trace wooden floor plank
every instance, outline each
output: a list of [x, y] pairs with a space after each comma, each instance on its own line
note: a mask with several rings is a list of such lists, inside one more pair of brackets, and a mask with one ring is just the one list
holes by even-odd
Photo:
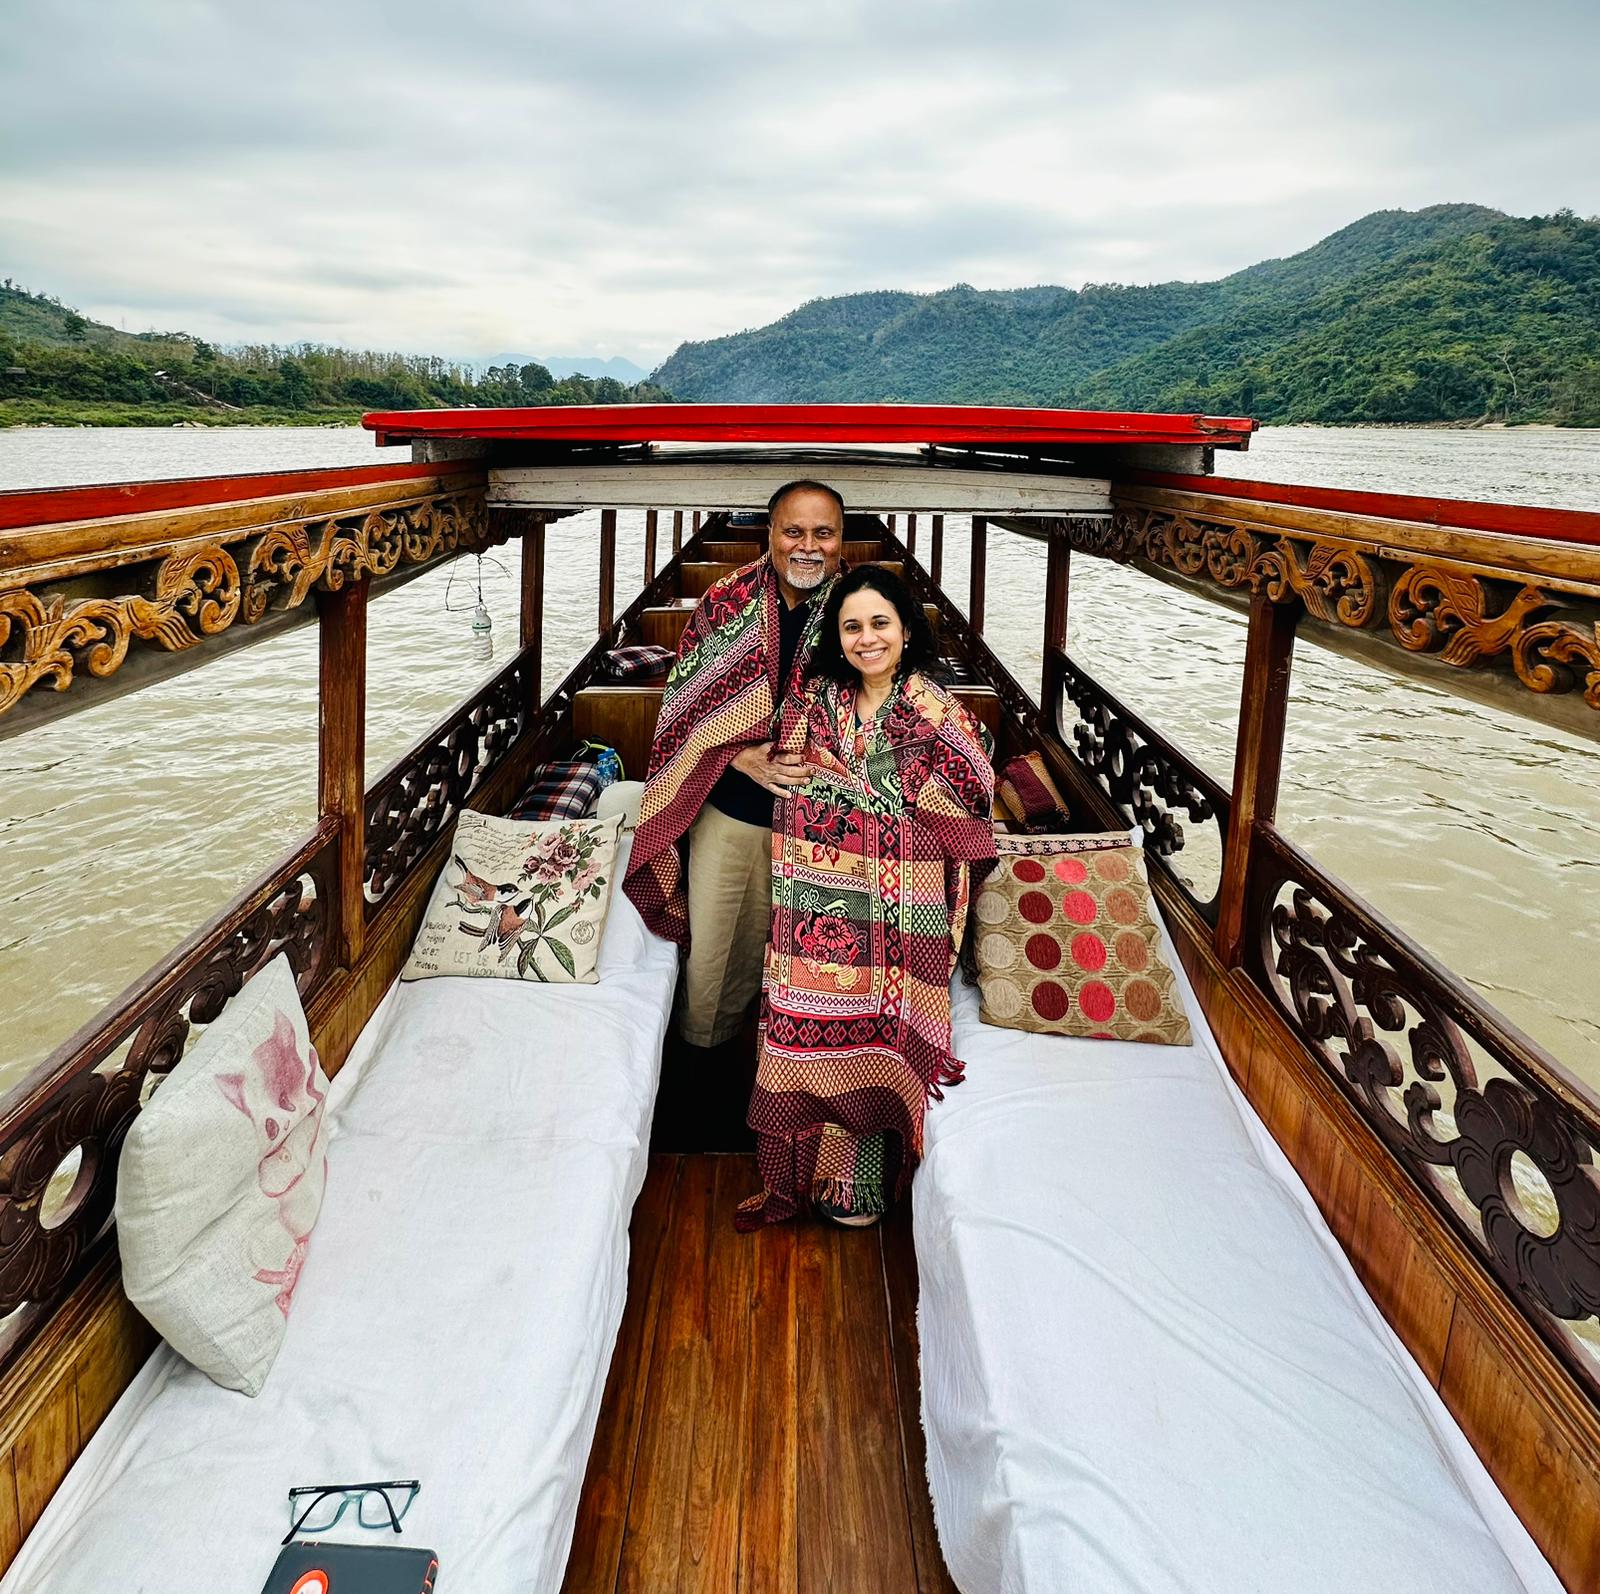
[[[755, 1287], [750, 1299], [746, 1346], [751, 1407], [738, 1587], [742, 1594], [797, 1594], [797, 1482], [799, 1427], [803, 1420], [797, 1387], [796, 1224], [769, 1225], [753, 1235], [734, 1237], [754, 1252]], [[736, 1159], [747, 1169], [748, 1189], [752, 1192], [760, 1186], [753, 1159]]]
[[804, 1222], [797, 1232], [798, 1424], [797, 1533], [799, 1594], [835, 1594], [860, 1589], [915, 1589], [916, 1576], [906, 1498], [884, 1296], [880, 1231], [851, 1230]]
[[702, 1321], [705, 1333], [696, 1379], [700, 1396], [692, 1413], [693, 1436], [677, 1587], [680, 1594], [723, 1594], [738, 1587], [742, 1511], [747, 1490], [760, 1482], [746, 1473], [750, 1407], [748, 1349], [751, 1332], [750, 1304], [755, 1282], [755, 1248], [733, 1229], [735, 1207], [750, 1191], [752, 1176], [745, 1158], [714, 1157], [715, 1176]]
[[646, 1419], [642, 1428], [617, 1583], [618, 1594], [658, 1594], [676, 1588], [693, 1461], [694, 1420], [700, 1401], [713, 1402], [714, 1391], [700, 1388], [706, 1341], [705, 1312], [715, 1184], [715, 1158], [687, 1157], [683, 1162], [665, 1244], [668, 1255], [647, 1386]]
[[882, 1231], [884, 1279], [895, 1382], [908, 1515], [919, 1594], [960, 1594], [948, 1572], [939, 1549], [927, 1481], [925, 1437], [920, 1418], [920, 1357], [917, 1321], [918, 1284], [909, 1202], [902, 1202], [885, 1218]]
[[653, 1155], [631, 1221], [627, 1303], [614, 1351], [576, 1523], [563, 1594], [612, 1594], [616, 1587], [645, 1404], [667, 1250], [664, 1244], [682, 1161], [677, 1156]]
[[838, 1230], [802, 1220], [743, 1236], [733, 1229], [733, 1210], [759, 1183], [753, 1158], [733, 1155], [654, 1156], [631, 1228], [630, 1291], [580, 1510], [564, 1594], [724, 1594], [849, 1594], [865, 1589], [950, 1594], [928, 1509], [916, 1392], [915, 1264], [904, 1216], [875, 1231]]

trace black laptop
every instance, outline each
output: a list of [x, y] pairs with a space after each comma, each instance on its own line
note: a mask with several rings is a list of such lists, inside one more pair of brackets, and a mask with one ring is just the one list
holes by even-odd
[[262, 1590], [262, 1594], [433, 1594], [438, 1567], [437, 1557], [432, 1550], [392, 1545], [362, 1545], [298, 1541], [283, 1548]]

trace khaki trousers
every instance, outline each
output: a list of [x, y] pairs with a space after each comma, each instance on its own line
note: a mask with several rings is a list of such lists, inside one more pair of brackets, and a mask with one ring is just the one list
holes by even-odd
[[678, 1031], [687, 1044], [704, 1047], [716, 1046], [738, 1034], [746, 1011], [760, 991], [771, 921], [771, 829], [732, 819], [708, 803], [690, 829], [687, 880], [690, 946], [685, 969], [683, 1002]]

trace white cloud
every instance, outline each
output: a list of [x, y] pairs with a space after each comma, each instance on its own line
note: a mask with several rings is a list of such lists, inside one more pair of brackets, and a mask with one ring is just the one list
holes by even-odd
[[181, 327], [225, 341], [302, 339], [453, 353], [580, 350], [659, 360], [679, 342], [765, 322], [810, 297], [859, 289], [1208, 277], [1302, 247], [1371, 209], [1468, 198], [1514, 211], [1600, 210], [1595, 118], [1586, 80], [1600, 31], [1593, 7], [1549, 5], [1515, 20], [1475, 4], [1291, 6], [1219, 14], [1159, 3], [1117, 10], [1041, 0], [745, 4], [520, 4], [286, 0], [251, 10], [219, 0], [13, 0], [0, 76], [0, 214], [6, 215], [4, 270], [130, 328]]

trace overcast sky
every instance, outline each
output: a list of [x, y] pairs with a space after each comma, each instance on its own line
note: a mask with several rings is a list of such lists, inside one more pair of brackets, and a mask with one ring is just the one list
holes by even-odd
[[4, 0], [0, 5], [0, 272], [132, 331], [181, 328], [228, 343], [305, 340], [470, 356], [504, 352], [621, 354], [652, 366], [679, 343], [766, 323], [810, 297], [867, 289], [1208, 278], [1302, 248], [1371, 210], [1467, 199], [1525, 215], [1561, 208], [1600, 213], [1600, 3], [1390, 3], [1182, 5], [990, 0], [656, 0], [652, 3], [456, 0]]

